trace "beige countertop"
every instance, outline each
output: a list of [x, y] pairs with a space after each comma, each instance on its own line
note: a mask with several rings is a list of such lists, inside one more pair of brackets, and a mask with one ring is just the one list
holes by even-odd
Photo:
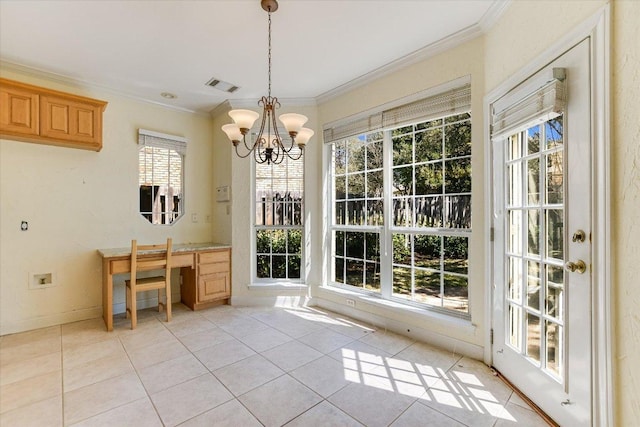
[[[172, 248], [172, 253], [200, 251], [231, 248], [231, 245], [211, 242], [206, 242], [204, 243], [190, 243], [174, 244]], [[97, 249], [98, 253], [104, 258], [111, 258], [125, 256], [130, 256], [131, 252], [131, 246], [127, 247], [117, 248]], [[152, 253], [155, 251], [141, 251], [141, 253]]]

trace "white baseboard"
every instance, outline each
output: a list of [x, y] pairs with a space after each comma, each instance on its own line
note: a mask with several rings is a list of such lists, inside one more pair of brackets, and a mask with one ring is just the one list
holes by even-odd
[[101, 317], [102, 315], [102, 306], [79, 310], [75, 310], [70, 312], [59, 313], [22, 320], [15, 322], [8, 322], [0, 325], [0, 336], [10, 334], [22, 332], [58, 325]]

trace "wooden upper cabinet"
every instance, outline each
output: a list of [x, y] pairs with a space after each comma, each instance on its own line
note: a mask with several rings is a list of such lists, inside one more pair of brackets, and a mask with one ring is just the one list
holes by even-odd
[[3, 83], [0, 87], [0, 129], [10, 132], [14, 132], [21, 135], [39, 135], [38, 119], [39, 111], [39, 96], [27, 90], [16, 87], [6, 86]]
[[62, 146], [98, 151], [102, 148], [102, 115], [107, 103], [102, 101], [47, 89], [5, 79], [0, 79], [0, 136], [23, 141]]

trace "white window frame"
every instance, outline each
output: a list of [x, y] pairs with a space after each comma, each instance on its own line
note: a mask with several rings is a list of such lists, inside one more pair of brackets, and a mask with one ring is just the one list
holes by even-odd
[[[155, 150], [159, 149], [168, 151], [167, 155], [171, 156], [171, 150], [180, 156], [180, 209], [177, 216], [169, 223], [158, 222], [154, 222], [153, 217], [149, 224], [156, 225], [171, 226], [184, 216], [185, 212], [185, 168], [186, 162], [185, 160], [187, 148], [187, 139], [181, 136], [172, 135], [139, 128], [138, 133], [138, 181], [137, 188], [140, 189], [140, 158], [142, 151], [149, 147]], [[170, 211], [165, 210], [157, 214], [162, 215], [162, 219], [166, 219], [165, 215]], [[138, 202], [138, 213], [148, 221], [144, 213], [140, 211]], [[153, 210], [147, 214], [157, 215], [156, 214]], [[140, 193], [138, 190], [138, 197], [140, 203]], [[155, 168], [152, 166], [152, 175]], [[170, 169], [168, 172], [170, 182]]]
[[[326, 175], [328, 179], [326, 203], [326, 235], [327, 247], [325, 258], [325, 265], [327, 269], [326, 283], [331, 287], [339, 288], [421, 309], [425, 309], [468, 320], [471, 318], [471, 305], [467, 296], [468, 307], [466, 312], [458, 312], [454, 310], [392, 296], [393, 243], [392, 239], [393, 233], [427, 234], [431, 235], [471, 237], [472, 229], [428, 229], [395, 227], [391, 224], [392, 216], [392, 197], [393, 149], [391, 139], [391, 130], [401, 125], [388, 120], [383, 132], [384, 216], [384, 226], [363, 225], [359, 226], [334, 224], [335, 212], [333, 165], [333, 141], [344, 139], [335, 137], [353, 132], [353, 127], [359, 128], [368, 123], [371, 132], [377, 130], [381, 131], [386, 118], [382, 112], [405, 106], [430, 96], [437, 96], [469, 84], [469, 78], [461, 78], [424, 93], [415, 95], [378, 108], [377, 111], [367, 111], [349, 119], [347, 125], [335, 124], [325, 125], [325, 142], [327, 146], [328, 158]], [[334, 231], [355, 232], [375, 232], [380, 234], [380, 292], [335, 282], [331, 279], [335, 276], [335, 254], [333, 250]], [[413, 118], [413, 124], [447, 116], [447, 114]], [[462, 109], [458, 108], [454, 115], [466, 112], [471, 113], [470, 102], [468, 106]], [[327, 138], [335, 138], [328, 142]], [[381, 114], [380, 120], [377, 114]], [[360, 132], [365, 134], [370, 132]]]
[[[256, 166], [255, 162], [251, 162], [251, 199], [252, 203], [251, 210], [251, 222], [252, 226], [251, 241], [251, 276], [252, 284], [261, 285], [301, 285], [305, 283], [306, 273], [305, 250], [306, 246], [305, 242], [306, 236], [306, 178], [305, 180], [306, 172], [305, 153], [297, 160], [286, 159], [285, 161], [291, 161], [302, 162], [303, 168], [302, 178], [303, 188], [303, 193], [301, 211], [301, 225], [279, 225], [273, 226], [256, 224], [256, 208], [257, 204], [256, 195]], [[258, 254], [257, 249], [257, 240], [256, 236], [258, 230], [300, 230], [301, 235], [300, 250], [300, 278], [259, 278], [257, 274], [258, 266], [257, 258]], [[288, 252], [282, 254], [288, 257]]]

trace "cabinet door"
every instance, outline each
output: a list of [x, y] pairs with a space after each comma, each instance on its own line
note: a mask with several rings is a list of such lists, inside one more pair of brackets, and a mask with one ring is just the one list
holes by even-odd
[[39, 122], [38, 118], [39, 112], [39, 97], [38, 95], [23, 89], [2, 85], [0, 88], [0, 131], [10, 134], [25, 135], [38, 135], [39, 131]]
[[101, 145], [102, 124], [101, 121], [101, 107], [53, 96], [42, 95], [41, 98], [41, 128], [40, 132], [41, 136], [70, 141], [75, 142], [85, 143], [89, 146], [95, 145], [97, 146]]
[[203, 275], [198, 278], [198, 302], [212, 301], [218, 299], [226, 298], [230, 296], [230, 276], [228, 272], [224, 272], [222, 273], [218, 273]]

